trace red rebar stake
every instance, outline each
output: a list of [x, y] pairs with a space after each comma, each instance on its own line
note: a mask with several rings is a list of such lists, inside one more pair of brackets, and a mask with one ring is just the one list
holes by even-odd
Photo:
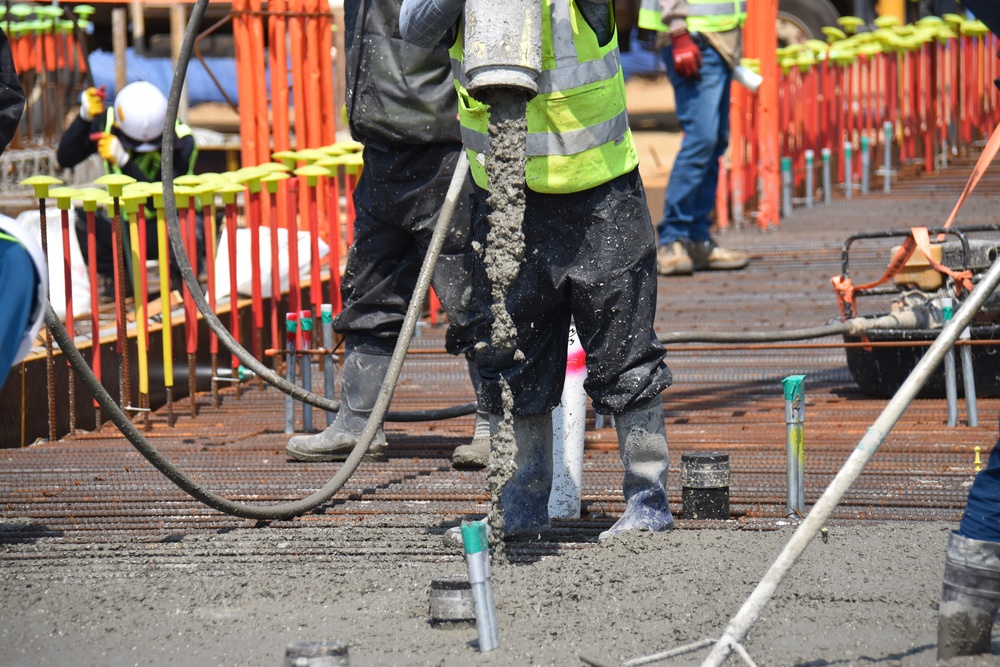
[[[102, 378], [101, 363], [99, 301], [98, 297], [99, 289], [97, 274], [95, 211], [87, 211], [88, 261], [91, 289], [91, 338], [92, 344], [91, 365], [96, 378], [100, 383]], [[99, 429], [101, 425], [101, 409], [95, 397], [93, 403], [95, 411], [95, 428]]]

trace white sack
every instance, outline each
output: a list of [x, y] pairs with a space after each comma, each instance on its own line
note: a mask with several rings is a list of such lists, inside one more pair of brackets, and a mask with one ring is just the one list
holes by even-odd
[[[59, 319], [65, 320], [66, 306], [62, 233], [62, 212], [57, 208], [46, 208], [50, 302]], [[79, 317], [90, 312], [90, 287], [88, 271], [75, 232], [76, 216], [75, 209], [70, 209], [69, 214], [69, 243], [70, 249], [73, 309], [74, 317]], [[25, 211], [18, 215], [16, 220], [24, 227], [41, 243], [40, 219], [38, 209]]]

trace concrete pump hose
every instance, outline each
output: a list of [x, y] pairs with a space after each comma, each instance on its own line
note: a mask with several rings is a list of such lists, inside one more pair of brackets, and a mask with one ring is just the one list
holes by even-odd
[[723, 635], [715, 644], [711, 653], [702, 664], [703, 667], [717, 667], [723, 664], [730, 654], [745, 638], [750, 629], [783, 580], [832, 512], [837, 506], [912, 401], [962, 333], [1000, 284], [1000, 260], [997, 260], [946, 325], [880, 415], [866, 433], [841, 469], [795, 532], [768, 571], [734, 617], [730, 621]]
[[[468, 169], [467, 156], [464, 149], [461, 154], [421, 269], [414, 294], [408, 309], [386, 376], [375, 405], [355, 448], [333, 478], [318, 491], [299, 501], [271, 506], [252, 506], [232, 501], [201, 487], [156, 450], [143, 436], [97, 380], [49, 304], [46, 313], [46, 323], [62, 351], [111, 420], [144, 457], [183, 491], [212, 508], [234, 516], [262, 520], [289, 519], [303, 514], [324, 504], [338, 492], [358, 467], [386, 413], [411, 339], [422, 310], [437, 258], [440, 254]], [[199, 0], [191, 19], [196, 25], [200, 18], [197, 8], [204, 5], [205, 0]]]
[[[227, 349], [260, 378], [295, 399], [326, 411], [339, 411], [339, 403], [289, 382], [259, 361], [248, 351], [238, 343], [208, 304], [192, 268], [180, 235], [179, 221], [172, 179], [166, 178], [163, 183], [163, 193], [168, 235], [173, 255], [176, 259], [181, 275], [197, 307], [208, 325]], [[207, 0], [199, 0], [194, 5], [175, 67], [167, 102], [167, 107], [164, 128], [172, 128], [175, 123], [179, 102], [193, 45]], [[474, 402], [442, 409], [402, 412], [388, 412], [386, 416], [387, 421], [400, 422], [426, 421], [458, 417], [475, 413], [477, 407]], [[166, 139], [173, 135], [165, 130], [161, 149], [162, 161], [161, 174], [172, 174], [174, 161], [174, 143]]]

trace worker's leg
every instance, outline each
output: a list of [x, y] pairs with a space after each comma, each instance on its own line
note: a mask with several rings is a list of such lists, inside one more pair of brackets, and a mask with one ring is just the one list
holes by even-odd
[[673, 525], [666, 492], [668, 453], [660, 393], [673, 381], [663, 360], [665, 352], [654, 336], [653, 321], [656, 310], [656, 277], [653, 236], [642, 187], [637, 172], [616, 179], [594, 193], [591, 216], [583, 218], [578, 232], [579, 256], [569, 277], [573, 317], [587, 356], [588, 375], [584, 385], [598, 413], [615, 415], [620, 454], [625, 471], [623, 485], [626, 510], [613, 528], [602, 535], [602, 539], [629, 529], [663, 530]]
[[988, 459], [986, 467], [978, 473], [970, 489], [966, 508], [958, 531], [949, 536], [946, 558], [942, 596], [939, 608], [938, 659], [946, 659], [957, 656], [986, 653], [990, 652], [992, 629], [1000, 601], [1000, 441], [997, 441]]
[[29, 317], [36, 300], [36, 274], [34, 265], [27, 251], [17, 242], [0, 238], [0, 308], [0, 389], [4, 383], [27, 330]]
[[[333, 424], [319, 434], [292, 437], [285, 449], [288, 459], [308, 462], [344, 460], [350, 455], [365, 427], [376, 402], [392, 356], [377, 347], [364, 347], [357, 344], [350, 334], [346, 339], [341, 384], [341, 404]], [[379, 426], [367, 451], [366, 460], [386, 460], [387, 443], [383, 429]]]
[[[687, 240], [695, 243], [708, 240], [707, 215], [714, 203], [714, 196], [718, 180], [718, 158], [725, 149], [720, 132], [723, 123], [724, 99], [728, 99], [731, 77], [731, 72], [722, 57], [711, 47], [705, 45], [702, 49], [703, 62], [700, 79], [689, 79], [678, 75], [673, 67], [672, 47], [667, 47], [660, 52], [674, 90], [676, 113], [684, 134], [682, 144], [672, 167], [665, 195], [663, 216], [657, 227], [659, 245], [668, 246], [678, 240]], [[705, 209], [708, 191], [713, 196], [709, 208]]]

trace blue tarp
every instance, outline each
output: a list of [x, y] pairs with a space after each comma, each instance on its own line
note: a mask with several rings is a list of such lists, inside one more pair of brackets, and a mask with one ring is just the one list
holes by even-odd
[[[129, 83], [142, 80], [153, 84], [167, 96], [173, 77], [173, 64], [170, 58], [149, 58], [137, 55], [129, 48], [126, 55], [127, 78]], [[188, 64], [187, 83], [189, 105], [194, 105], [209, 102], [225, 103], [225, 99], [199, 60], [193, 60]], [[88, 59], [96, 86], [106, 85], [109, 100], [113, 98], [115, 83], [115, 71], [113, 53], [98, 50], [91, 53]], [[237, 77], [234, 58], [205, 58], [208, 67], [231, 100], [238, 105]]]

